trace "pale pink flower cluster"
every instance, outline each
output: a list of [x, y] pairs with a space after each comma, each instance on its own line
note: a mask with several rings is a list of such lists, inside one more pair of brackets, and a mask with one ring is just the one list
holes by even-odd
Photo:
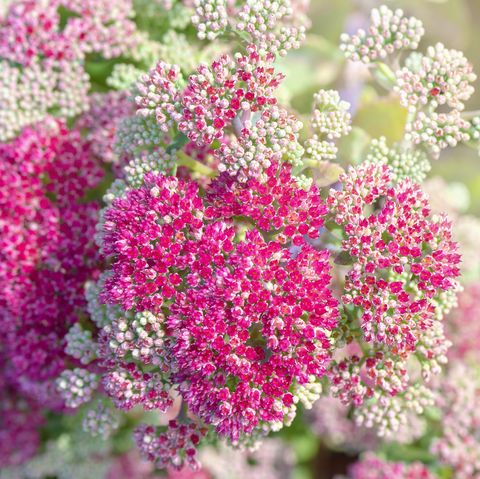
[[237, 5], [234, 0], [195, 0], [195, 12], [192, 18], [192, 22], [198, 29], [198, 38], [212, 40], [229, 31], [234, 31], [242, 38], [246, 36], [250, 42], [255, 43], [262, 53], [270, 52], [275, 55], [285, 56], [290, 49], [298, 49], [305, 38], [305, 32], [310, 23], [304, 14], [310, 5], [308, 0], [297, 2], [293, 0], [248, 0]]

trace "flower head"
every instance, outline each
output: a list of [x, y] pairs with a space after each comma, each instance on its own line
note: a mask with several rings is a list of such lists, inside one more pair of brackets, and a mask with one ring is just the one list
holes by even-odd
[[368, 453], [350, 468], [348, 477], [351, 479], [436, 479], [426, 466], [419, 462], [408, 464], [400, 462], [393, 462], [382, 459], [376, 456], [372, 453]]
[[207, 192], [208, 204], [205, 215], [209, 218], [228, 220], [238, 217], [253, 221], [256, 228], [277, 236], [277, 240], [283, 243], [291, 241], [298, 246], [304, 243], [304, 236], [314, 239], [318, 236], [318, 230], [323, 224], [323, 217], [327, 213], [327, 209], [320, 195], [318, 188], [314, 185], [305, 190], [299, 187], [291, 172], [291, 166], [286, 163], [279, 163], [273, 162], [264, 173], [265, 179], [253, 177], [244, 182], [236, 182], [236, 177], [225, 174], [220, 175], [217, 180], [213, 181], [210, 188]]
[[236, 117], [244, 117], [256, 112], [260, 112], [277, 103], [273, 93], [283, 78], [283, 75], [276, 73], [271, 64], [275, 60], [272, 54], [260, 55], [254, 45], [249, 45], [245, 55], [237, 54], [234, 59], [227, 55], [222, 56], [213, 62], [211, 66], [201, 65], [198, 69], [196, 74], [190, 76], [187, 86], [183, 94], [183, 117], [179, 124], [179, 129], [193, 141], [200, 145], [209, 144], [215, 139], [221, 139], [224, 135], [225, 129], [232, 125]]
[[416, 49], [424, 33], [423, 25], [421, 21], [413, 17], [405, 17], [403, 11], [399, 9], [393, 11], [383, 4], [381, 7], [372, 9], [370, 19], [371, 23], [367, 31], [361, 29], [354, 35], [343, 34], [341, 38], [341, 48], [347, 57], [354, 61], [360, 61], [367, 63], [384, 60], [387, 56], [404, 49]]
[[167, 323], [173, 337], [172, 353], [175, 358], [175, 379], [180, 385], [180, 390], [190, 409], [208, 424], [213, 424], [219, 434], [237, 442], [243, 434], [251, 434], [255, 428], [265, 427], [275, 428], [293, 414], [290, 409], [295, 402], [295, 387], [309, 384], [311, 376], [318, 378], [324, 374], [328, 363], [330, 342], [326, 333], [335, 326], [337, 313], [336, 303], [328, 289], [329, 279], [328, 253], [304, 246], [297, 256], [292, 255], [277, 242], [265, 243], [257, 232], [248, 232], [244, 241], [237, 243], [233, 251], [225, 251], [221, 246], [233, 241], [233, 230], [219, 227], [215, 224], [205, 230], [201, 250], [210, 252], [211, 258], [201, 258], [203, 265], [200, 275], [192, 274], [187, 278], [190, 288], [178, 295]]
[[168, 466], [179, 470], [186, 466], [196, 471], [200, 466], [197, 457], [196, 447], [202, 437], [207, 432], [202, 428], [198, 427], [195, 423], [191, 422], [183, 423], [171, 419], [165, 432], [161, 428], [143, 424], [138, 427], [134, 434], [136, 442], [143, 456], [156, 464], [160, 468], [164, 469]]
[[[350, 349], [332, 368], [332, 390], [345, 402], [360, 406], [366, 398], [381, 396], [392, 397], [413, 392], [409, 385], [407, 359], [415, 355], [419, 361], [425, 379], [433, 373], [439, 373], [440, 365], [446, 362], [446, 352], [450, 343], [445, 339], [437, 308], [438, 299], [444, 292], [457, 290], [460, 258], [452, 238], [450, 223], [443, 217], [431, 217], [427, 198], [418, 185], [405, 180], [393, 186], [387, 165], [366, 163], [342, 176], [343, 189], [339, 191], [332, 190], [327, 202], [334, 212], [334, 220], [344, 231], [343, 249], [346, 256], [341, 261], [352, 264], [345, 278], [344, 311], [338, 332], [341, 344], [351, 344]], [[359, 343], [363, 344], [362, 349], [352, 346]], [[387, 409], [389, 400], [384, 400]]]

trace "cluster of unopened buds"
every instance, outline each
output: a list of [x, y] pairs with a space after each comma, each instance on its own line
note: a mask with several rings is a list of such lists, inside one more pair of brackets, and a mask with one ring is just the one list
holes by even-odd
[[401, 10], [391, 11], [386, 5], [372, 11], [369, 30], [360, 30], [353, 36], [345, 34], [342, 38], [341, 48], [349, 59], [362, 62], [369, 65], [375, 77], [381, 81], [382, 85], [393, 90], [399, 95], [401, 105], [408, 109], [405, 140], [412, 146], [419, 146], [437, 158], [443, 149], [478, 139], [478, 116], [464, 111], [464, 103], [470, 99], [474, 90], [472, 84], [476, 79], [471, 63], [466, 59], [462, 52], [447, 48], [441, 43], [428, 47], [425, 54], [414, 51], [404, 61], [404, 67], [398, 67], [403, 50], [416, 50], [424, 33], [422, 22], [412, 17], [406, 17]]
[[[131, 432], [141, 455], [173, 477], [186, 466], [201, 471], [202, 445], [213, 438], [250, 452], [268, 435], [292, 424], [301, 408], [312, 409], [313, 429], [335, 445], [357, 450], [377, 447], [381, 437], [407, 443], [418, 438], [427, 426], [418, 417], [435, 406], [447, 417], [442, 431], [430, 450], [464, 479], [480, 469], [459, 467], [464, 457], [478, 462], [478, 418], [473, 406], [479, 386], [464, 385], [457, 397], [449, 378], [434, 382], [449, 359], [465, 355], [460, 348], [449, 355], [449, 346], [461, 335], [462, 318], [449, 314], [460, 288], [460, 257], [448, 217], [433, 213], [422, 184], [441, 149], [478, 138], [480, 120], [464, 115], [464, 104], [472, 96], [475, 77], [462, 53], [437, 45], [423, 55], [413, 54], [394, 72], [391, 55], [417, 48], [424, 31], [420, 21], [384, 7], [373, 10], [370, 29], [342, 37], [342, 49], [350, 60], [368, 63], [376, 78], [393, 89], [408, 112], [404, 138], [391, 146], [383, 136], [370, 141], [359, 163], [344, 170], [336, 162], [342, 138], [352, 132], [352, 108], [335, 90], [321, 90], [313, 96], [310, 118], [303, 122], [279, 99], [278, 90], [285, 76], [277, 70], [276, 59], [299, 47], [306, 34], [305, 0], [232, 0], [157, 1], [148, 8], [172, 27], [151, 38], [139, 28], [150, 20], [140, 13], [134, 23], [133, 2], [65, 1], [16, 0], [0, 22], [1, 83], [0, 139], [10, 140], [0, 146], [0, 320], [6, 340], [0, 340], [0, 386], [5, 385], [5, 413], [10, 430], [24, 432], [31, 457], [36, 451], [42, 406], [57, 413], [78, 408], [83, 431], [106, 442], [113, 436]], [[180, 8], [189, 13], [201, 41], [233, 37], [235, 45], [219, 49], [193, 68], [188, 61], [173, 63], [159, 38], [176, 38], [185, 45], [189, 29], [174, 14]], [[425, 465], [393, 463], [368, 453], [351, 469], [350, 478], [433, 478]], [[476, 312], [475, 283], [459, 298], [462, 311]], [[462, 457], [455, 446], [461, 433], [476, 444]], [[455, 433], [455, 423], [464, 408], [473, 423], [461, 422], [462, 432]], [[23, 405], [32, 409], [32, 428], [25, 427]], [[278, 461], [280, 446], [272, 447], [271, 462]], [[463, 340], [472, 358], [474, 338]], [[11, 450], [0, 445], [0, 463]], [[434, 392], [435, 383], [444, 393], [443, 401]], [[119, 91], [99, 92], [115, 84]]]
[[191, 21], [197, 27], [199, 39], [213, 40], [228, 31], [234, 32], [241, 37], [247, 36], [253, 42], [259, 46], [259, 50], [263, 53], [270, 52], [276, 55], [285, 56], [289, 50], [298, 49], [305, 38], [305, 33], [308, 21], [305, 15], [304, 6], [305, 2], [300, 2], [293, 0], [249, 0], [236, 6], [234, 1], [226, 0], [200, 0], [195, 2], [195, 13]]

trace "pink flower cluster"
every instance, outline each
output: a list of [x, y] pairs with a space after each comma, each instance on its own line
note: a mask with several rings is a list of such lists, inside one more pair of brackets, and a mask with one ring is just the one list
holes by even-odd
[[56, 376], [64, 367], [64, 336], [69, 326], [77, 320], [77, 312], [84, 309], [83, 284], [96, 268], [98, 257], [92, 239], [98, 210], [94, 203], [83, 201], [84, 192], [96, 185], [103, 176], [102, 171], [92, 159], [89, 144], [83, 140], [78, 131], [69, 131], [62, 122], [49, 119], [43, 123], [24, 130], [19, 137], [10, 143], [0, 145], [2, 174], [0, 203], [1, 219], [0, 224], [1, 238], [0, 302], [2, 310], [2, 326], [6, 334], [5, 353], [15, 369], [17, 380], [23, 379], [28, 382], [48, 381]]
[[453, 345], [449, 352], [449, 358], [457, 360], [467, 360], [480, 361], [480, 348], [478, 347], [480, 343], [480, 283], [476, 282], [468, 285], [465, 288], [458, 296], [458, 307], [447, 317], [446, 326], [447, 337], [451, 340]]
[[380, 458], [371, 453], [369, 453], [351, 467], [348, 476], [351, 479], [435, 479], [435, 475], [424, 465], [420, 462], [416, 462], [409, 464], [398, 462], [391, 462]]
[[[0, 57], [25, 66], [29, 65], [37, 58], [49, 61], [69, 61], [83, 57], [86, 53], [98, 53], [107, 58], [116, 57], [134, 47], [136, 43], [134, 23], [130, 19], [132, 12], [131, 0], [120, 0], [113, 9], [102, 1], [96, 0], [54, 0], [46, 3], [35, 0], [18, 0], [12, 5], [2, 23], [0, 30]], [[64, 8], [73, 14], [67, 20], [66, 24], [62, 29], [59, 8]]]
[[460, 479], [480, 479], [480, 373], [478, 365], [474, 363], [470, 365], [455, 361], [448, 373], [442, 380], [437, 405], [442, 412], [441, 433], [432, 443], [431, 452], [439, 458], [440, 463], [449, 466], [453, 472], [452, 477]]
[[245, 55], [237, 54], [234, 59], [227, 55], [222, 56], [212, 63], [211, 67], [202, 64], [198, 69], [196, 74], [191, 75], [182, 99], [183, 115], [178, 128], [183, 132], [193, 141], [200, 145], [209, 144], [215, 139], [221, 139], [224, 135], [225, 128], [230, 127], [239, 112], [244, 115], [261, 111], [275, 104], [277, 100], [273, 97], [273, 93], [284, 76], [277, 73], [271, 65], [275, 59], [272, 54], [260, 55], [254, 45], [249, 45]]
[[191, 281], [188, 289], [177, 297], [167, 324], [175, 339], [172, 347], [177, 371], [174, 376], [184, 399], [192, 412], [214, 426], [219, 434], [237, 442], [242, 435], [252, 433], [259, 423], [282, 423], [294, 401], [292, 386], [308, 384], [310, 376], [319, 377], [325, 374], [330, 343], [324, 331], [332, 329], [336, 323], [336, 303], [327, 288], [329, 277], [328, 252], [319, 252], [305, 246], [295, 258], [277, 242], [266, 244], [257, 232], [248, 232], [244, 241], [238, 243], [233, 251], [222, 254], [222, 246], [233, 241], [233, 229], [226, 229], [211, 241], [208, 237], [204, 251], [209, 251], [214, 258], [211, 266], [207, 263], [199, 276]]
[[273, 65], [275, 58], [271, 53], [261, 53], [254, 44], [246, 46], [246, 54], [237, 53], [233, 58], [225, 53], [209, 65], [201, 64], [195, 73], [189, 76], [186, 87], [178, 66], [161, 62], [138, 82], [136, 100], [137, 114], [149, 123], [147, 129], [150, 135], [176, 135], [178, 131], [184, 134], [196, 148], [207, 149], [216, 144], [214, 154], [220, 170], [235, 175], [239, 170], [243, 172], [243, 178], [260, 175], [274, 161], [280, 161], [284, 154], [291, 163], [299, 162], [303, 150], [298, 142], [298, 133], [303, 125], [285, 110], [278, 107], [274, 93], [283, 78], [282, 74], [275, 72]]
[[[50, 112], [54, 111], [62, 118], [72, 117], [88, 109], [89, 78], [84, 69], [87, 54], [98, 54], [106, 58], [116, 57], [133, 50], [139, 41], [135, 25], [130, 18], [133, 14], [132, 0], [121, 0], [116, 2], [114, 7], [102, 0], [56, 0], [45, 2], [38, 0], [19, 0], [13, 3], [0, 23], [0, 53], [1, 69], [0, 82], [3, 92], [0, 97], [2, 108], [0, 116], [0, 139], [6, 140], [14, 136], [25, 126], [41, 120]], [[64, 26], [61, 9], [68, 15]]]
[[351, 266], [346, 274], [343, 298], [344, 312], [338, 333], [340, 344], [350, 344], [345, 357], [338, 360], [331, 369], [332, 391], [344, 402], [358, 406], [376, 393], [393, 397], [407, 390], [409, 383], [407, 359], [415, 356], [420, 364], [424, 378], [428, 379], [432, 373], [437, 373], [446, 359], [446, 353], [449, 343], [444, 336], [442, 323], [438, 319], [440, 312], [437, 305], [442, 293], [455, 290], [458, 286], [456, 280], [460, 258], [452, 236], [450, 224], [444, 216], [432, 217], [426, 196], [417, 185], [406, 179], [392, 186], [388, 166], [366, 163], [356, 169], [352, 168], [341, 178], [342, 190], [332, 190], [327, 202], [332, 211], [333, 221], [343, 229], [342, 253], [338, 260]]
[[2, 371], [9, 379], [5, 386], [4, 413], [4, 429], [11, 432], [10, 439], [0, 442], [15, 448], [14, 436], [24, 444], [9, 457], [15, 461], [18, 454], [34, 454], [37, 430], [41, 418], [38, 405], [58, 407], [60, 402], [53, 383], [55, 377], [66, 367], [65, 335], [70, 325], [77, 321], [78, 313], [84, 309], [83, 285], [97, 267], [98, 255], [91, 239], [95, 229], [97, 205], [82, 200], [85, 192], [96, 185], [104, 175], [91, 157], [90, 145], [82, 139], [78, 131], [69, 131], [62, 122], [50, 119], [42, 123], [26, 129], [11, 143], [1, 144], [0, 225], [0, 303], [3, 338], [0, 344], [2, 356]]
[[[171, 382], [176, 383], [188, 407], [206, 423], [214, 426], [219, 434], [236, 442], [262, 426], [277, 427], [294, 413], [296, 389], [323, 375], [328, 364], [330, 343], [325, 333], [336, 326], [337, 304], [327, 287], [330, 282], [328, 252], [315, 250], [305, 243], [304, 236], [316, 237], [326, 209], [316, 188], [305, 191], [296, 186], [287, 165], [272, 164], [266, 185], [253, 180], [248, 185], [239, 184], [238, 189], [225, 175], [218, 179], [205, 199], [200, 198], [195, 182], [185, 183], [174, 178], [146, 174], [142, 188], [128, 190], [124, 198], [116, 199], [105, 215], [104, 252], [113, 257], [112, 276], [105, 281], [104, 298], [125, 308], [157, 314], [168, 304], [171, 310], [165, 318], [165, 347], [170, 353]], [[237, 216], [249, 218], [261, 229], [276, 234], [278, 240], [266, 242], [257, 230], [248, 231], [241, 240], [232, 219]], [[289, 240], [302, 249], [298, 253], [291, 252], [283, 246]], [[108, 376], [106, 388], [110, 391], [112, 378]]]
[[166, 432], [161, 432], [153, 426], [145, 425], [139, 426], [135, 432], [135, 440], [143, 456], [156, 464], [156, 466], [162, 469], [169, 467], [180, 470], [185, 466], [187, 466], [194, 470], [198, 470], [200, 466], [197, 459], [197, 453], [196, 448], [202, 437], [206, 434], [206, 430], [198, 427], [195, 423], [191, 422], [181, 423], [175, 420], [170, 420]]
[[236, 177], [223, 173], [215, 180], [211, 184], [206, 193], [208, 205], [206, 212], [207, 218], [226, 221], [236, 218], [244, 218], [246, 222], [251, 222], [258, 230], [273, 235], [277, 241], [283, 244], [291, 243], [296, 246], [301, 246], [304, 242], [306, 237], [312, 240], [318, 237], [320, 229], [324, 223], [324, 218], [328, 210], [320, 195], [318, 187], [314, 185], [306, 190], [300, 188], [291, 173], [291, 166], [285, 163], [273, 163], [265, 170], [263, 179], [252, 177], [245, 182], [237, 181]]
[[42, 425], [43, 421], [39, 405], [23, 395], [16, 384], [15, 371], [8, 364], [3, 352], [4, 340], [0, 341], [0, 465], [4, 467], [20, 464], [35, 454], [40, 442], [38, 428]]
[[116, 132], [119, 125], [122, 120], [133, 114], [134, 110], [134, 106], [127, 93], [122, 91], [117, 93], [112, 91], [104, 94], [96, 93], [90, 95], [90, 109], [81, 116], [76, 123], [76, 128], [86, 133], [86, 139], [90, 142], [93, 156], [106, 163], [113, 163], [118, 162], [118, 156], [115, 151]]

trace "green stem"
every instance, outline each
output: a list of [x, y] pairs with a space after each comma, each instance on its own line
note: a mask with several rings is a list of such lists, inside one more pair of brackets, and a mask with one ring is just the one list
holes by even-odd
[[208, 166], [194, 159], [187, 155], [182, 151], [177, 152], [178, 161], [177, 162], [177, 166], [185, 166], [192, 171], [202, 174], [206, 176], [211, 177], [215, 176], [215, 171]]
[[178, 151], [182, 149], [188, 142], [189, 140], [187, 136], [182, 133], [178, 133], [170, 144], [166, 149], [166, 153], [170, 154], [174, 151]]
[[392, 90], [396, 83], [396, 79], [395, 74], [391, 68], [385, 63], [381, 62], [374, 63], [374, 68], [372, 72], [373, 75], [376, 80], [381, 86], [390, 91]]

